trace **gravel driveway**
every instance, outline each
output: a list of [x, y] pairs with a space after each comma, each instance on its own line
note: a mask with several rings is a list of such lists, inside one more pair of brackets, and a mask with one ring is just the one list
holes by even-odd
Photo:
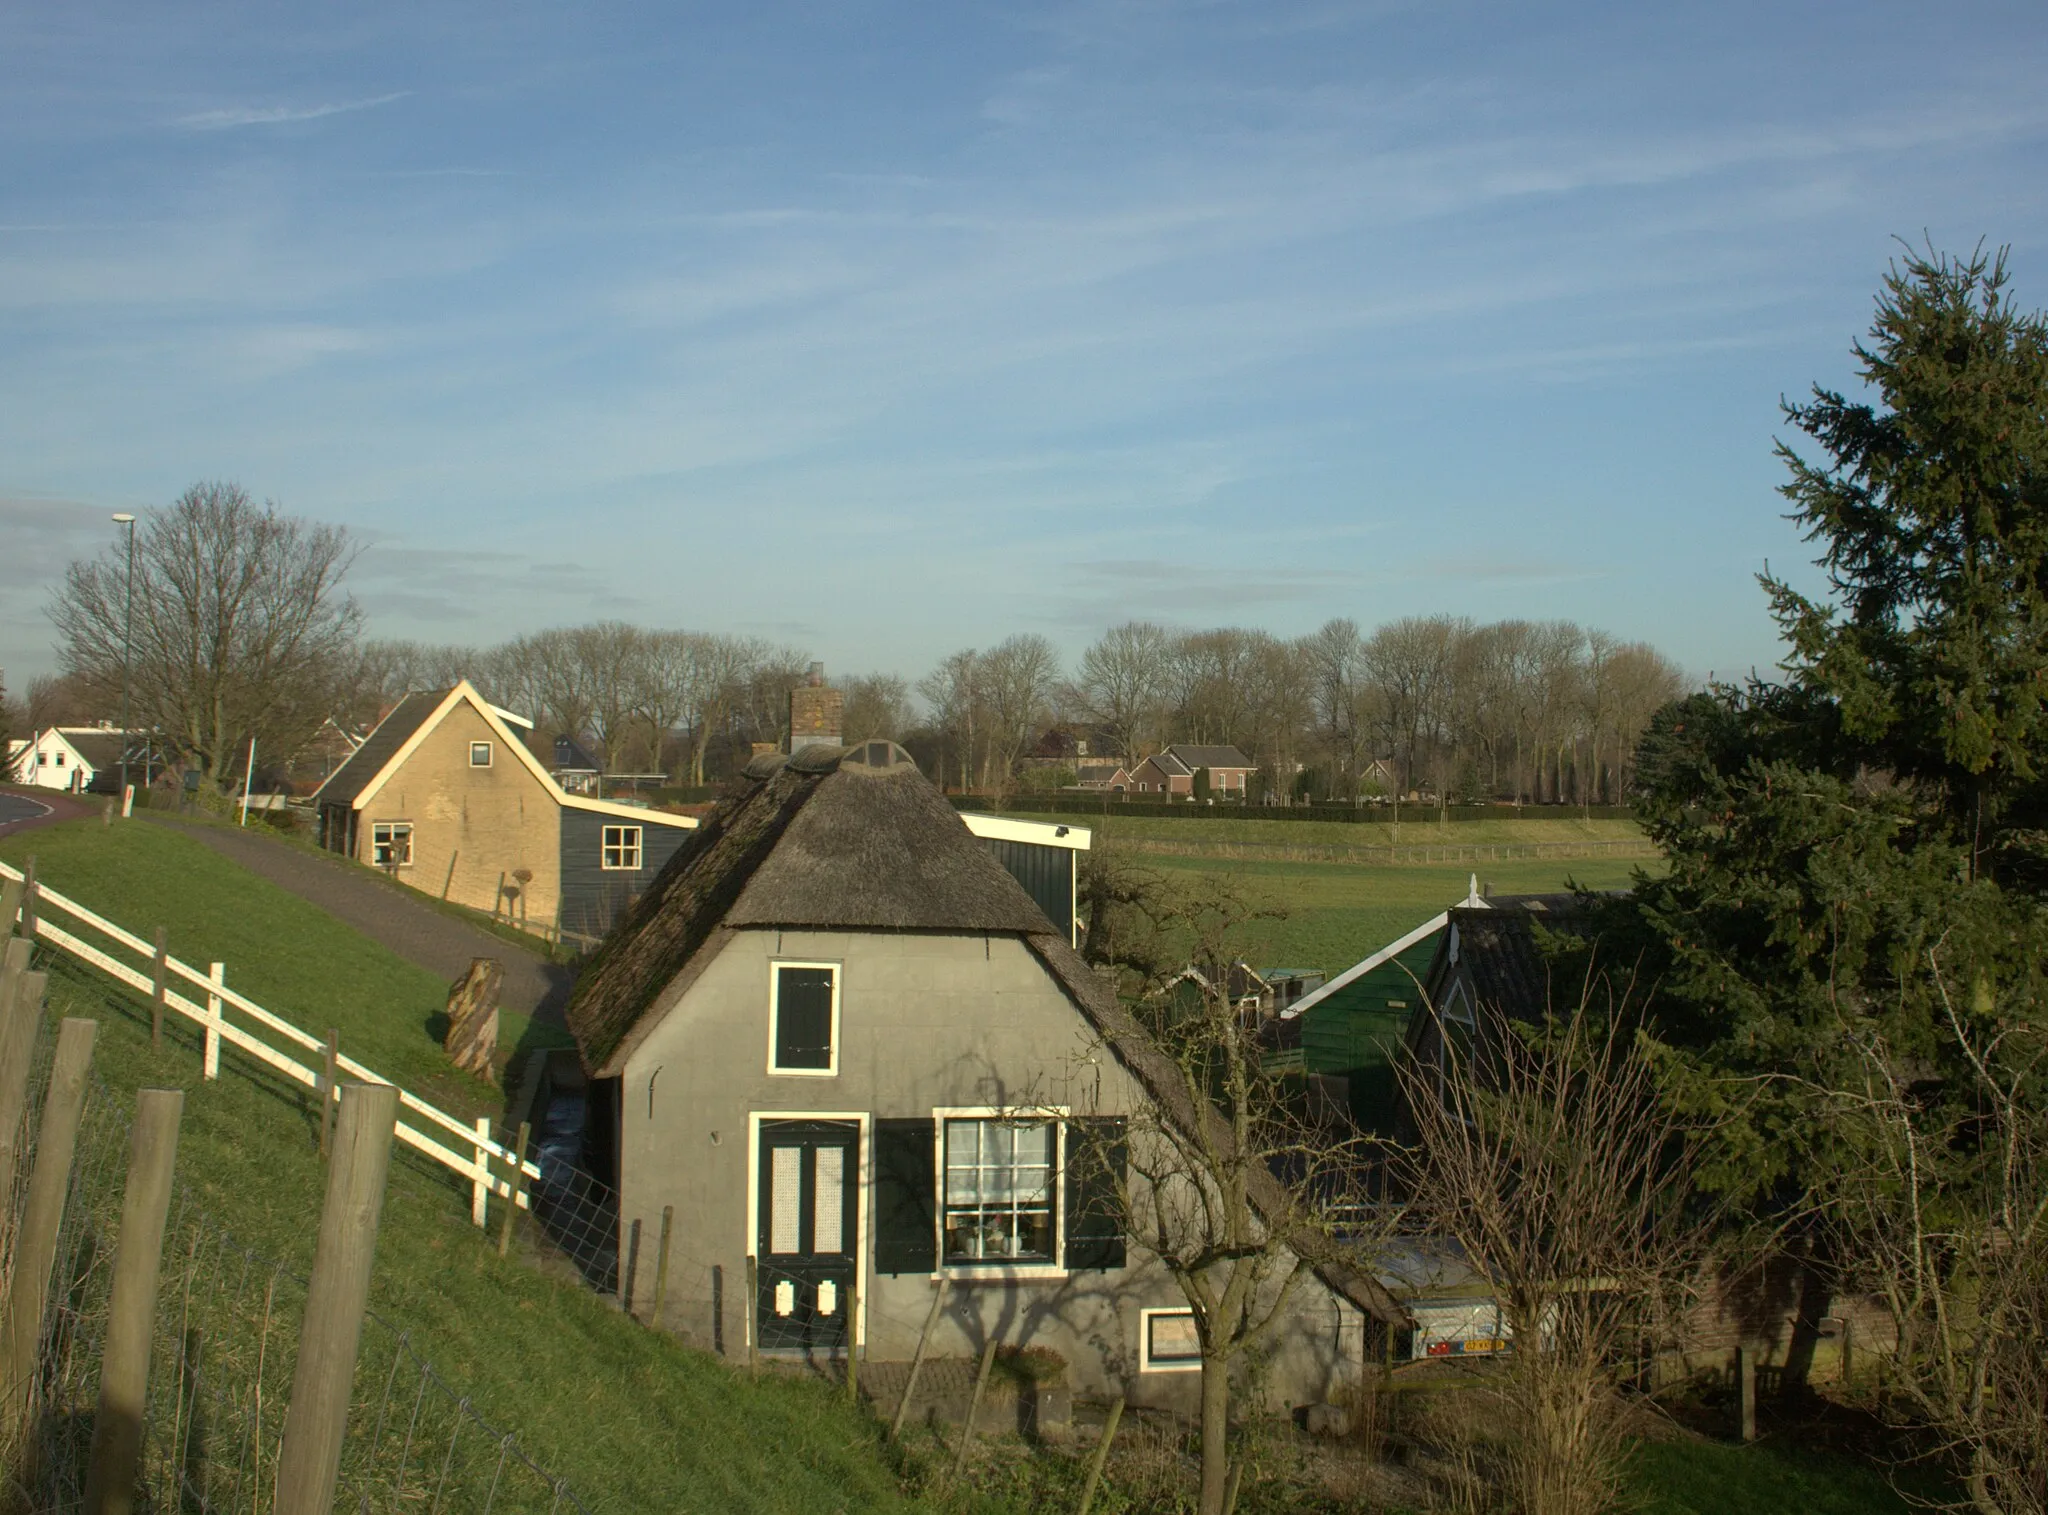
[[192, 822], [141, 812], [151, 822], [175, 828], [276, 885], [311, 902], [402, 957], [453, 982], [479, 957], [496, 958], [504, 968], [500, 1005], [531, 1015], [543, 1023], [561, 1027], [574, 971], [410, 897], [405, 887], [386, 882], [352, 861], [304, 851], [259, 831]]

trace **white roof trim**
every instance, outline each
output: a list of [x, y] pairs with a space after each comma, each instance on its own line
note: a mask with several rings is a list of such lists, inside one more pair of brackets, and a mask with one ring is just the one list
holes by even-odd
[[361, 811], [374, 799], [388, 781], [458, 704], [467, 701], [540, 783], [558, 799], [563, 797], [562, 792], [524, 743], [506, 724], [498, 712], [467, 679], [461, 679], [448, 693], [428, 718], [422, 722], [379, 772], [354, 799], [352, 808]]
[[[1293, 1019], [1344, 987], [1403, 953], [1448, 925], [1448, 911], [1438, 914], [1300, 999], [1281, 1012], [1281, 1018]], [[1459, 908], [1490, 908], [1486, 901], [1478, 897], [1476, 889], [1467, 899], [1460, 902]]]
[[565, 808], [573, 808], [682, 829], [696, 829], [701, 823], [696, 817], [594, 799], [589, 797], [562, 793], [559, 798]]
[[489, 707], [494, 714], [507, 724], [529, 731], [535, 729], [533, 721], [501, 707], [493, 706]]
[[1092, 832], [1089, 828], [1058, 823], [1025, 821], [976, 813], [962, 813], [961, 818], [972, 834], [984, 839], [1002, 840], [1074, 850], [1092, 850]]

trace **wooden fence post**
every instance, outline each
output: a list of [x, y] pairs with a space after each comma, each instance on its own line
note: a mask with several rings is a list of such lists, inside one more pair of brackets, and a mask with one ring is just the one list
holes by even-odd
[[398, 1088], [382, 1084], [352, 1084], [342, 1091], [334, 1157], [330, 1163], [292, 1386], [275, 1473], [275, 1515], [330, 1515], [334, 1498], [398, 1110]]
[[472, 1181], [472, 1222], [479, 1228], [486, 1227], [488, 1218], [488, 1198], [493, 1182], [491, 1164], [491, 1123], [488, 1117], [479, 1117], [476, 1121], [477, 1144], [475, 1150], [476, 1158]]
[[225, 968], [223, 963], [213, 961], [209, 966], [209, 982], [212, 987], [209, 991], [207, 1001], [208, 1018], [204, 1033], [203, 1077], [208, 1080], [218, 1079], [221, 1039], [221, 1029], [224, 1019], [224, 1002], [219, 991], [224, 988]]
[[935, 1289], [933, 1300], [916, 1346], [901, 1397], [889, 1429], [888, 1439], [894, 1441], [899, 1437], [927, 1352], [931, 1335], [940, 1316], [947, 1291], [949, 1279], [942, 1275]]
[[321, 1108], [319, 1134], [319, 1153], [323, 1159], [328, 1156], [331, 1144], [337, 1094], [338, 1054], [338, 1028], [329, 1028], [324, 1051], [323, 1072], [320, 1088]]
[[91, 1019], [67, 1018], [62, 1024], [37, 1139], [35, 1159], [8, 1288], [4, 1329], [0, 1329], [0, 1413], [6, 1417], [5, 1431], [19, 1431], [31, 1409], [48, 1287], [68, 1193], [97, 1023]]
[[37, 904], [36, 857], [32, 854], [26, 858], [23, 873], [23, 890], [20, 907], [20, 935], [32, 942], [36, 935], [36, 908]]
[[20, 1158], [29, 1079], [41, 1014], [46, 974], [25, 972], [29, 954], [26, 941], [9, 940], [0, 969], [0, 1195], [12, 1196]]
[[1754, 1350], [1745, 1344], [1736, 1347], [1736, 1363], [1738, 1382], [1740, 1438], [1745, 1443], [1756, 1440], [1756, 1391]]
[[[508, 1192], [498, 1246], [498, 1254], [501, 1258], [508, 1255], [520, 1198], [524, 1187], [523, 1157], [530, 1138], [530, 1122], [522, 1121], [518, 1129], [517, 1138], [508, 1167], [507, 1184]], [[666, 1256], [666, 1220], [664, 1230], [664, 1269]]]
[[963, 1471], [976, 1428], [975, 1424], [998, 1346], [998, 1339], [992, 1332], [984, 1347], [966, 1418], [951, 1468], [950, 1479], [957, 1479]]
[[659, 1329], [666, 1296], [674, 1209], [673, 1205], [663, 1205], [657, 1252], [657, 1271], [650, 1324]]
[[167, 928], [160, 926], [156, 929], [152, 976], [152, 997], [151, 1020], [152, 1052], [162, 1052], [163, 1032], [168, 984]]
[[116, 1251], [84, 1505], [86, 1515], [129, 1515], [134, 1509], [164, 1233], [171, 1196], [183, 1095], [179, 1090], [147, 1089], [139, 1091]]
[[1112, 1404], [1096, 1449], [1090, 1460], [1077, 1515], [1087, 1515], [1092, 1505], [1098, 1484], [1125, 1405], [1125, 1397], [1120, 1393]]
[[23, 885], [20, 880], [6, 879], [0, 881], [0, 940], [13, 933], [22, 899]]

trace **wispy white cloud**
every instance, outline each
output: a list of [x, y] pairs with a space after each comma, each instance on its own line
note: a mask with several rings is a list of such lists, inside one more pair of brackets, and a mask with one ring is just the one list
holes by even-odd
[[242, 106], [217, 108], [180, 117], [177, 124], [189, 130], [210, 131], [301, 122], [381, 107], [409, 97], [411, 91], [398, 91], [372, 97], [306, 107], [277, 106], [263, 107]]

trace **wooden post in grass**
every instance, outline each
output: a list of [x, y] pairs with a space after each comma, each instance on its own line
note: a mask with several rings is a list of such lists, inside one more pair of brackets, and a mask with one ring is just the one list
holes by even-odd
[[1853, 1388], [1853, 1322], [1845, 1316], [1840, 1323], [1840, 1366], [1839, 1375], [1842, 1393], [1847, 1396]]
[[984, 1347], [966, 1418], [953, 1462], [950, 1477], [956, 1480], [962, 1473], [975, 1432], [975, 1425], [998, 1346], [998, 1339], [992, 1332]]
[[158, 1053], [162, 1051], [163, 1033], [168, 987], [167, 928], [160, 926], [156, 929], [152, 976], [151, 1031], [152, 1051]]
[[[508, 1190], [506, 1207], [502, 1220], [498, 1248], [500, 1258], [508, 1256], [517, 1211], [524, 1184], [523, 1156], [530, 1137], [530, 1123], [523, 1121], [519, 1127], [516, 1141], [508, 1166], [507, 1186]], [[663, 1238], [663, 1263], [665, 1272], [667, 1249], [667, 1216], [669, 1212], [665, 1210]]]
[[330, 1027], [325, 1044], [320, 1095], [321, 1106], [319, 1136], [319, 1152], [323, 1159], [329, 1155], [335, 1110], [338, 1068], [338, 1029]]
[[351, 1084], [342, 1091], [334, 1154], [329, 1167], [289, 1404], [275, 1470], [275, 1515], [327, 1515], [332, 1510], [396, 1122], [398, 1088], [382, 1084]]
[[24, 1428], [32, 1400], [48, 1287], [71, 1179], [78, 1130], [82, 1114], [97, 1022], [89, 1019], [67, 1018], [62, 1024], [39, 1129], [35, 1159], [16, 1247], [0, 1340], [0, 1432], [15, 1434]]
[[942, 1311], [949, 1280], [942, 1275], [936, 1286], [932, 1303], [916, 1346], [901, 1397], [889, 1429], [889, 1440], [893, 1441], [899, 1437], [925, 1360], [931, 1336]]
[[0, 880], [0, 939], [4, 939], [13, 932], [22, 899], [23, 886], [21, 881], [12, 879]]
[[26, 858], [23, 871], [23, 889], [20, 906], [20, 936], [32, 942], [37, 934], [36, 923], [37, 890], [36, 879], [36, 857], [32, 854]]
[[1755, 1358], [1753, 1349], [1746, 1345], [1736, 1347], [1736, 1363], [1738, 1383], [1740, 1439], [1746, 1443], [1756, 1440], [1756, 1403]]
[[1096, 1449], [1091, 1457], [1076, 1515], [1087, 1515], [1092, 1505], [1102, 1472], [1125, 1406], [1125, 1398], [1120, 1393], [1112, 1403]]
[[147, 1089], [139, 1091], [114, 1267], [84, 1503], [85, 1515], [129, 1515], [134, 1510], [164, 1231], [170, 1201], [183, 1096], [179, 1090]]
[[22, 1137], [33, 1051], [40, 1020], [46, 975], [25, 971], [30, 949], [24, 940], [8, 940], [0, 968], [0, 1195], [12, 1195], [23, 1144]]
[[208, 1016], [204, 1035], [203, 1078], [213, 1080], [218, 1078], [222, 1026], [224, 1019], [224, 1001], [220, 992], [224, 987], [225, 970], [223, 962], [211, 962], [209, 966], [209, 990], [207, 1002]]
[[659, 1329], [666, 1296], [674, 1207], [666, 1204], [662, 1211], [657, 1254], [657, 1271], [650, 1324]]

